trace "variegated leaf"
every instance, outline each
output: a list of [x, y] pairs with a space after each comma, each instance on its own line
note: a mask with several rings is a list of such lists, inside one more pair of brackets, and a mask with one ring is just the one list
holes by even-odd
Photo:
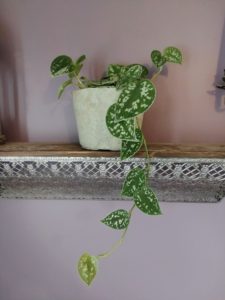
[[158, 201], [156, 196], [153, 191], [149, 188], [145, 186], [143, 186], [142, 189], [137, 190], [137, 191], [134, 195], [134, 201], [137, 207], [143, 212], [150, 215], [160, 215], [161, 213]]
[[130, 82], [122, 91], [120, 95], [117, 103], [116, 118], [119, 121], [134, 117], [144, 112], [151, 106], [154, 101], [156, 94], [156, 90], [154, 86], [151, 81], [145, 79], [134, 82]]
[[140, 79], [142, 74], [143, 70], [142, 66], [137, 64], [135, 64], [127, 66], [125, 76], [131, 79]]
[[119, 77], [123, 70], [124, 72], [126, 68], [126, 67], [122, 65], [115, 64], [111, 64], [108, 66], [107, 75], [107, 76], [111, 77], [117, 75]]
[[136, 67], [138, 65], [142, 70], [139, 78], [146, 78], [146, 76], [147, 76], [149, 71], [148, 71], [147, 67], [143, 66], [145, 65], [137, 64], [132, 64], [127, 67], [131, 67], [135, 65]]
[[102, 222], [106, 225], [114, 229], [118, 229], [119, 230], [127, 228], [128, 224], [129, 224], [130, 218], [129, 214], [126, 210], [120, 209], [111, 213], [106, 217], [102, 220], [100, 221]]
[[169, 62], [181, 64], [182, 62], [182, 55], [181, 51], [177, 48], [173, 47], [168, 47], [164, 49], [163, 53], [167, 61]]
[[153, 50], [151, 53], [151, 57], [152, 61], [157, 68], [159, 68], [163, 66], [166, 62], [167, 61], [165, 57], [161, 54], [161, 52], [157, 50]]
[[122, 89], [126, 88], [129, 83], [142, 78], [146, 78], [147, 74], [148, 74], [148, 70], [145, 66], [138, 64], [133, 64], [129, 65], [121, 71], [116, 87], [118, 89]]
[[135, 141], [136, 140], [135, 131], [135, 126], [134, 119], [129, 118], [131, 119], [124, 120], [120, 122], [117, 121], [116, 116], [117, 107], [117, 103], [111, 105], [107, 112], [106, 117], [106, 124], [108, 129], [112, 135], [118, 138], [122, 139]]
[[80, 258], [78, 264], [78, 271], [81, 278], [87, 285], [90, 285], [95, 277], [98, 269], [98, 260], [96, 256], [91, 256], [90, 254], [86, 253], [84, 253]]
[[135, 132], [137, 141], [128, 141], [124, 140], [122, 141], [122, 145], [120, 153], [120, 156], [121, 160], [127, 159], [131, 157], [137, 153], [141, 147], [143, 143], [143, 136], [142, 131], [138, 128], [136, 128]]
[[51, 73], [53, 76], [57, 76], [66, 74], [70, 72], [70, 69], [73, 63], [72, 59], [68, 56], [64, 55], [61, 55], [57, 57], [52, 61], [50, 68]]
[[119, 90], [125, 89], [132, 80], [131, 79], [126, 77], [123, 77], [119, 79], [116, 85], [116, 89]]
[[137, 168], [133, 168], [128, 174], [123, 185], [121, 195], [124, 196], [132, 197], [136, 191], [141, 189], [146, 183], [146, 177], [145, 170], [140, 168], [141, 167], [135, 167]]

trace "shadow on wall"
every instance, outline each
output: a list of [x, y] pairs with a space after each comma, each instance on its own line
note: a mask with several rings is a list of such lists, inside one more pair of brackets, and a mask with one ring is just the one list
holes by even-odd
[[10, 29], [2, 19], [0, 19], [0, 119], [2, 123], [2, 129], [8, 141], [27, 141], [27, 137], [26, 122], [24, 86], [23, 69], [23, 61], [19, 45], [18, 40], [14, 34], [12, 33]]
[[221, 79], [224, 73], [225, 65], [225, 20], [224, 22], [223, 31], [222, 33], [220, 49], [217, 66], [217, 72], [216, 72], [214, 85], [215, 87], [215, 91], [211, 92], [214, 94], [215, 98], [215, 109], [217, 112], [221, 112], [225, 111], [225, 99], [224, 90], [219, 90], [221, 89], [216, 88], [216, 84], [217, 85], [221, 83]]

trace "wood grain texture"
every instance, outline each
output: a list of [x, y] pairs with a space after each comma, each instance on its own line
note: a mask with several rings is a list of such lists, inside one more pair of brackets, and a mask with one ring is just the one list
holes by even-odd
[[6, 143], [5, 142], [5, 136], [1, 134], [0, 135], [0, 144]]
[[[75, 144], [56, 144], [34, 143], [7, 143], [0, 146], [0, 156], [45, 156], [52, 157], [56, 156], [77, 157], [119, 157], [119, 151], [95, 151], [82, 149], [79, 145]], [[153, 144], [149, 146], [150, 156], [153, 157], [178, 157], [185, 158], [183, 157], [192, 158], [225, 158], [225, 145], [192, 145], [158, 144]], [[140, 157], [144, 157], [145, 155], [144, 149], [140, 149], [142, 150], [135, 156]]]

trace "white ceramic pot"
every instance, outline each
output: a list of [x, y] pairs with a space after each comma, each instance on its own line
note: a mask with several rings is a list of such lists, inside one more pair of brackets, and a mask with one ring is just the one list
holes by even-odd
[[121, 140], [117, 138], [112, 136], [107, 127], [105, 119], [107, 111], [110, 106], [116, 102], [119, 96], [120, 92], [113, 87], [101, 87], [97, 88], [89, 88], [77, 90], [73, 92], [73, 99], [74, 111], [77, 125], [79, 140], [81, 146], [86, 149], [95, 150], [120, 150], [121, 146]]

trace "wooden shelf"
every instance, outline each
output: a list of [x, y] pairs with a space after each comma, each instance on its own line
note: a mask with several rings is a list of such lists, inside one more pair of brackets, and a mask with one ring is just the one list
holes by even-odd
[[[81, 157], [119, 157], [119, 151], [95, 151], [82, 149], [79, 145], [73, 144], [59, 144], [37, 143], [7, 143], [0, 146], [0, 156], [41, 156], [52, 157], [56, 156]], [[169, 144], [153, 144], [149, 146], [150, 154], [153, 157], [163, 157], [200, 158], [225, 158], [225, 145], [191, 145]], [[143, 148], [135, 157], [143, 157], [146, 155]]]
[[[119, 159], [119, 152], [113, 151], [94, 151], [84, 150], [80, 146], [72, 144], [17, 143], [7, 143], [0, 146], [0, 198], [7, 198], [30, 199], [34, 198], [43, 199], [56, 199], [121, 200], [120, 193], [123, 180], [131, 168], [145, 165], [145, 151], [140, 151], [136, 157], [123, 161]], [[197, 202], [217, 202], [225, 196], [225, 145], [190, 145], [154, 144], [150, 146], [151, 162], [151, 172], [150, 181], [160, 201]]]

